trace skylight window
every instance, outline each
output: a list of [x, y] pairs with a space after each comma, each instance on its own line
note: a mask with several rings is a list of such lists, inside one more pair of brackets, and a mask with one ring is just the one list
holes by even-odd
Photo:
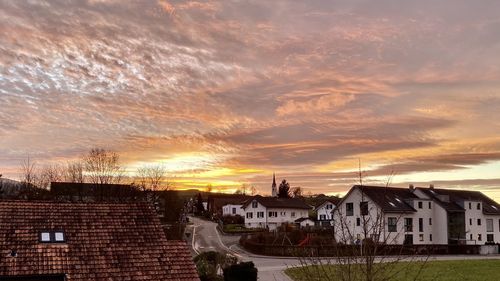
[[396, 207], [396, 206], [393, 202], [389, 202], [389, 203], [392, 207]]
[[62, 243], [66, 241], [65, 239], [65, 235], [63, 231], [43, 231], [40, 233], [39, 240], [42, 243]]
[[43, 242], [49, 242], [51, 241], [50, 236], [50, 232], [42, 232], [40, 237], [40, 241]]
[[491, 206], [492, 208], [496, 210], [498, 210], [498, 208], [496, 206], [492, 205]]
[[400, 203], [402, 203], [402, 201], [398, 198], [396, 198], [396, 201]]

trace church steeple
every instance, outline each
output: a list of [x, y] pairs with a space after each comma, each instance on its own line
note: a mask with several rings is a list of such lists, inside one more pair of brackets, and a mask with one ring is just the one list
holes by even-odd
[[278, 193], [277, 195], [277, 186], [275, 177], [275, 173], [273, 171], [273, 176], [272, 191], [272, 197], [277, 197]]

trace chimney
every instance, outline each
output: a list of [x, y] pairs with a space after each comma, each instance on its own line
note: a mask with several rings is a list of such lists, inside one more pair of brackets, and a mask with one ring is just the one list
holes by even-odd
[[409, 184], [409, 189], [413, 191], [415, 188], [413, 184]]
[[432, 189], [434, 189], [434, 184], [430, 184], [429, 188]]

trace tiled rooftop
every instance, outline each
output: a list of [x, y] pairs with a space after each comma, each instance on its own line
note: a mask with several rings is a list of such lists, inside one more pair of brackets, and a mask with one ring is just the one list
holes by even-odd
[[[23, 275], [66, 274], [69, 280], [193, 280], [198, 280], [196, 270], [186, 244], [181, 241], [167, 241], [156, 214], [148, 205], [141, 203], [113, 204], [95, 203], [67, 203], [12, 201], [0, 201], [0, 276]], [[56, 229], [64, 231], [66, 243], [39, 243], [40, 231], [55, 231]]]

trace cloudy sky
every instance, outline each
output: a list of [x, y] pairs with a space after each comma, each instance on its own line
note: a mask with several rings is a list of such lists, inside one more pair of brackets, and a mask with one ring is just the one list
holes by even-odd
[[142, 165], [161, 162], [168, 168], [170, 180], [179, 188], [205, 187], [209, 182], [218, 190], [230, 191], [244, 183], [255, 185], [262, 194], [269, 193], [272, 172], [313, 193], [343, 193], [355, 182], [359, 159], [367, 182], [382, 183], [394, 172], [393, 185], [405, 187], [408, 183], [478, 189], [500, 200], [500, 1], [444, 0], [440, 1], [358, 0], [332, 1], [133, 1], [111, 0], [65, 1], [12, 1], [0, 1], [0, 173], [16, 179], [19, 163], [29, 155], [41, 165], [72, 160], [95, 146], [117, 151], [129, 172]]

